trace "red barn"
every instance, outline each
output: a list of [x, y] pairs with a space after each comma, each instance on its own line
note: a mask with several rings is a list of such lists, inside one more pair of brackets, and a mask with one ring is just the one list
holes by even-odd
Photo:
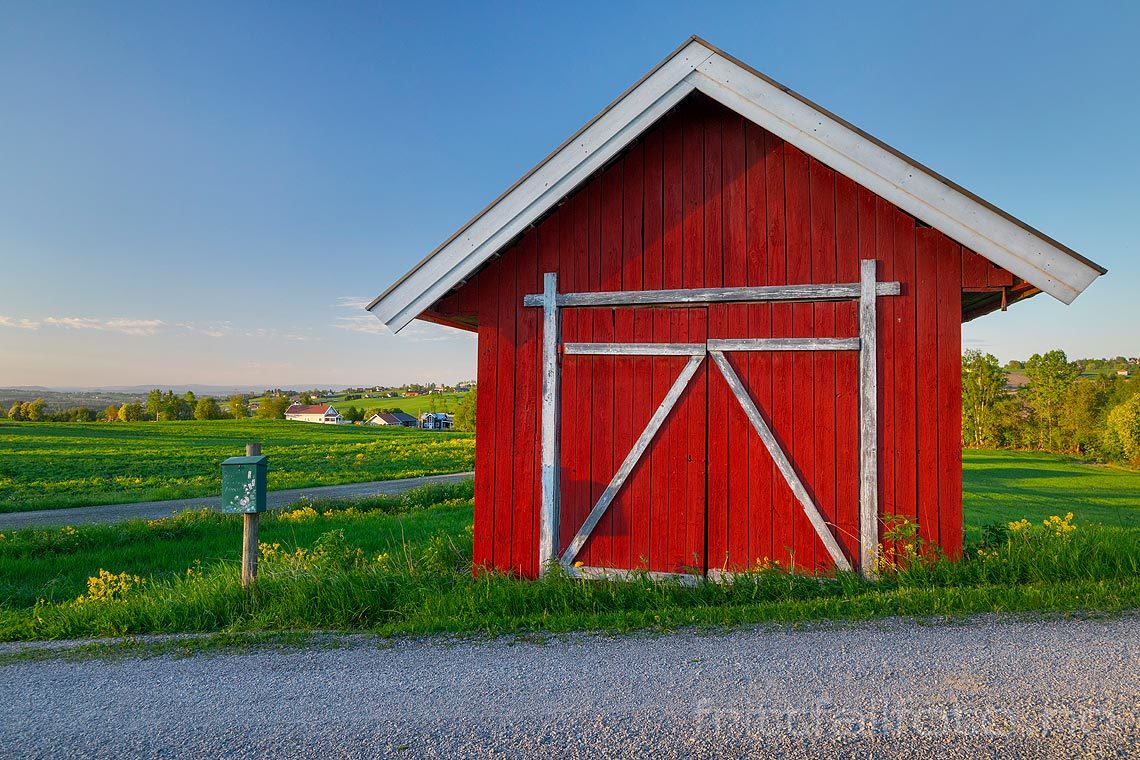
[[631, 570], [713, 577], [771, 561], [808, 570], [839, 568], [872, 569], [885, 515], [915, 519], [923, 537], [956, 556], [962, 543], [960, 324], [1043, 291], [1068, 304], [1106, 270], [696, 37], [678, 49], [371, 304], [369, 309], [394, 331], [419, 318], [479, 333], [474, 562], [532, 578], [557, 561], [571, 574], [619, 576]]

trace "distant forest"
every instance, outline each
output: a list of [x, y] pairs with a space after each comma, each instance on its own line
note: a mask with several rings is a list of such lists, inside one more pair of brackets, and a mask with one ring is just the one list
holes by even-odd
[[963, 444], [968, 447], [999, 447], [1071, 454], [1087, 459], [1140, 466], [1140, 361], [1134, 358], [1068, 360], [1063, 351], [1055, 350], [1001, 366], [993, 355], [968, 350], [962, 358]]

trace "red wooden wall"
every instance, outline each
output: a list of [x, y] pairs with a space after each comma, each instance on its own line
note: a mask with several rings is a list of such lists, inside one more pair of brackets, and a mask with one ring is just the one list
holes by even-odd
[[[900, 280], [903, 294], [879, 299], [880, 510], [918, 520], [922, 536], [956, 555], [961, 548], [960, 352], [963, 289], [991, 290], [1015, 282], [1001, 270], [794, 147], [700, 95], [680, 105], [433, 311], [436, 316], [478, 326], [478, 411], [474, 556], [476, 564], [536, 576], [539, 502], [540, 310], [521, 306], [524, 294], [541, 292], [541, 273], [558, 272], [560, 292], [858, 281], [859, 259], [878, 259], [880, 280]], [[715, 367], [707, 361], [579, 557], [587, 565], [658, 570], [745, 568], [766, 557], [805, 568], [830, 567], [830, 559]], [[849, 557], [857, 556], [857, 356], [853, 353], [777, 352], [732, 355], [731, 362], [773, 428]], [[566, 356], [563, 360], [562, 435], [562, 547], [570, 540], [685, 363], [683, 358]], [[709, 337], [856, 336], [855, 304], [716, 305], [707, 309], [565, 310], [564, 341], [702, 342]]]

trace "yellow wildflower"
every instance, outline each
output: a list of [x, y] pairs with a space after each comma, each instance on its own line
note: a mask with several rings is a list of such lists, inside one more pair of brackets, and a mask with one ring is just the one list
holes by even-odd
[[1068, 512], [1064, 517], [1053, 515], [1043, 521], [1043, 526], [1057, 537], [1063, 537], [1076, 530], [1076, 526], [1071, 523], [1074, 516], [1072, 512]]
[[1008, 523], [1008, 529], [1012, 532], [1016, 533], [1030, 530], [1031, 524], [1027, 519], [1022, 519], [1018, 521]]
[[306, 506], [299, 509], [279, 513], [278, 518], [288, 522], [305, 522], [314, 520], [319, 516], [315, 509], [310, 506]]
[[97, 576], [89, 577], [87, 584], [88, 594], [79, 596], [73, 603], [77, 605], [92, 603], [101, 603], [125, 600], [131, 589], [146, 582], [137, 575], [131, 575], [125, 572], [116, 575], [104, 569], [100, 569]]

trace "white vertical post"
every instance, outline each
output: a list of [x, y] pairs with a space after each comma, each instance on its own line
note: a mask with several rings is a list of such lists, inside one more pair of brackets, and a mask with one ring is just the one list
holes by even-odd
[[539, 573], [544, 574], [553, 562], [557, 562], [559, 550], [558, 542], [560, 510], [559, 475], [560, 412], [558, 352], [561, 328], [557, 297], [557, 273], [545, 273], [543, 280], [543, 341], [541, 435], [541, 496], [539, 554]]
[[861, 267], [859, 310], [860, 348], [859, 357], [860, 433], [860, 570], [865, 577], [874, 577], [878, 544], [878, 513], [877, 490], [878, 461], [877, 428], [877, 325], [876, 260], [862, 260]]

